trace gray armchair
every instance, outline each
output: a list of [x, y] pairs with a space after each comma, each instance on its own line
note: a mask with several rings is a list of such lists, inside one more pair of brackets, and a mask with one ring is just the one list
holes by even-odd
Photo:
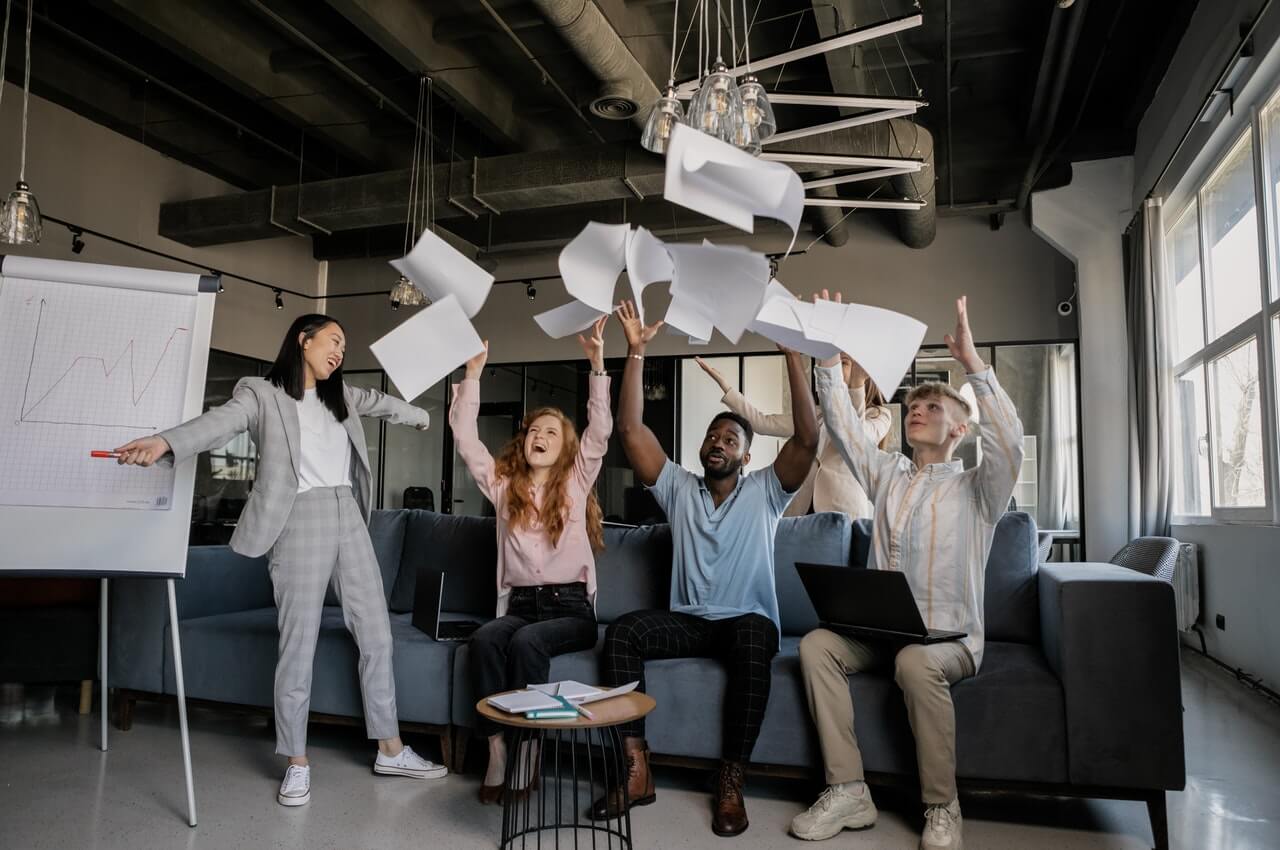
[[1134, 539], [1127, 544], [1111, 559], [1110, 563], [1138, 571], [1166, 582], [1172, 583], [1179, 545], [1175, 538], [1156, 536], [1148, 536]]

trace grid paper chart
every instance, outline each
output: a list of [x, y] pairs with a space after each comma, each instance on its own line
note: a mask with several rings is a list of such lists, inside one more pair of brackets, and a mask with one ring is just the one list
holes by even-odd
[[118, 465], [114, 459], [91, 458], [90, 451], [106, 450], [180, 424], [186, 391], [197, 298], [191, 295], [19, 279], [6, 276], [0, 289], [0, 504], [20, 505], [167, 510], [172, 505], [175, 473], [171, 465], [143, 468]]

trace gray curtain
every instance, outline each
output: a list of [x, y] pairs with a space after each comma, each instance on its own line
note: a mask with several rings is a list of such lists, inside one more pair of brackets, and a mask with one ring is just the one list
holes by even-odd
[[1172, 454], [1171, 388], [1168, 370], [1172, 338], [1166, 317], [1163, 272], [1163, 227], [1160, 201], [1148, 199], [1139, 210], [1125, 236], [1126, 266], [1125, 292], [1130, 371], [1128, 379], [1129, 397], [1128, 423], [1130, 458], [1129, 495], [1129, 536], [1168, 535], [1172, 504], [1173, 459]]

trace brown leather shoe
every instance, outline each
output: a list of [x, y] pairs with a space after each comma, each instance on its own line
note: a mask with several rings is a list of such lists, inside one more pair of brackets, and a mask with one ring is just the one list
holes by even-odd
[[745, 777], [744, 764], [737, 762], [723, 761], [721, 765], [717, 781], [713, 809], [712, 831], [717, 835], [727, 837], [739, 835], [747, 829], [749, 825], [743, 795]]
[[502, 801], [503, 784], [489, 785], [481, 783], [478, 793], [478, 800], [483, 805], [500, 805]]
[[605, 820], [619, 817], [625, 811], [633, 807], [652, 804], [656, 799], [655, 788], [649, 765], [649, 750], [645, 739], [628, 737], [624, 741], [624, 752], [627, 762], [626, 801], [624, 805], [623, 790], [621, 786], [611, 789], [603, 796], [594, 802], [588, 815], [595, 820]]

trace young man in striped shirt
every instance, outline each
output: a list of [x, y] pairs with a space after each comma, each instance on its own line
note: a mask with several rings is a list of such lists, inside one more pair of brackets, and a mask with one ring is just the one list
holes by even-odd
[[796, 837], [815, 841], [875, 824], [876, 810], [864, 781], [863, 766], [853, 727], [854, 712], [847, 674], [878, 667], [892, 668], [904, 696], [914, 738], [926, 817], [920, 850], [961, 850], [962, 824], [955, 779], [955, 720], [950, 685], [975, 674], [982, 663], [984, 571], [996, 524], [1008, 506], [1023, 459], [1022, 426], [1010, 400], [974, 347], [963, 297], [957, 300], [957, 326], [945, 339], [952, 356], [960, 363], [975, 394], [980, 424], [981, 463], [969, 470], [951, 456], [968, 431], [973, 412], [968, 402], [949, 386], [935, 383], [917, 386], [907, 398], [906, 436], [914, 457], [881, 451], [867, 436], [852, 407], [837, 359], [823, 365], [817, 372], [817, 388], [829, 435], [874, 504], [872, 551], [868, 568], [904, 571], [927, 627], [966, 633], [962, 640], [928, 645], [883, 643], [849, 638], [825, 629], [814, 630], [803, 639], [800, 653], [809, 706], [819, 733], [828, 787], [811, 808], [794, 819], [790, 829]]

